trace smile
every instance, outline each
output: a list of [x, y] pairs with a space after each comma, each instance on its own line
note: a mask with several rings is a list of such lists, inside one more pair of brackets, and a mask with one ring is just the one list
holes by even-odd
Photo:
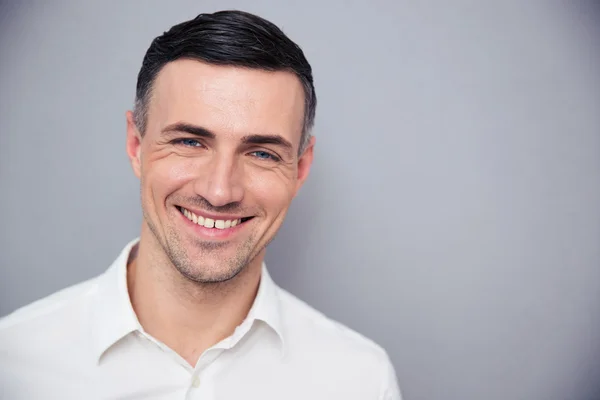
[[216, 229], [223, 230], [232, 228], [252, 218], [252, 217], [233, 219], [215, 219], [201, 216], [197, 215], [191, 211], [179, 206], [178, 207], [179, 211], [189, 220], [195, 224], [211, 229]]

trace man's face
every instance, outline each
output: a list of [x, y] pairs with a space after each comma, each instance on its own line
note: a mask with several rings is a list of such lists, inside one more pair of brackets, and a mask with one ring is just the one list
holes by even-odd
[[211, 65], [191, 60], [179, 60], [167, 64], [156, 77], [148, 111], [147, 126], [143, 138], [136, 129], [130, 111], [128, 117], [127, 148], [135, 173], [141, 180], [141, 196], [145, 228], [155, 236], [156, 250], [162, 251], [186, 278], [200, 282], [221, 282], [232, 278], [253, 260], [263, 259], [265, 247], [273, 238], [280, 227], [293, 198], [306, 178], [312, 161], [314, 140], [299, 158], [298, 154], [304, 111], [304, 91], [299, 79], [291, 73]]

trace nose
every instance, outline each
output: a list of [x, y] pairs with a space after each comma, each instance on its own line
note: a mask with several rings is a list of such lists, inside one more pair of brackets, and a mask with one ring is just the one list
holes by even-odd
[[204, 170], [195, 183], [195, 190], [197, 194], [203, 197], [215, 207], [223, 206], [232, 203], [239, 202], [243, 199], [244, 191], [242, 173], [243, 166], [236, 162], [236, 156], [214, 154], [207, 163], [200, 167]]

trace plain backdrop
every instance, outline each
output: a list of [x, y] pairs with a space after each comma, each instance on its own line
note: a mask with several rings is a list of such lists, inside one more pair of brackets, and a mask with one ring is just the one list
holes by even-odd
[[3, 1], [0, 6], [0, 315], [105, 270], [128, 240], [138, 235], [141, 219], [138, 185], [125, 154], [125, 111], [132, 106], [137, 72], [150, 41], [171, 26], [200, 13], [232, 8], [250, 11], [272, 20], [303, 48], [313, 67], [318, 98], [316, 158], [312, 173], [268, 253], [267, 263], [276, 282], [323, 312], [378, 342], [390, 352], [406, 400], [591, 400], [600, 399], [600, 10], [598, 3], [577, 1], [280, 1]]

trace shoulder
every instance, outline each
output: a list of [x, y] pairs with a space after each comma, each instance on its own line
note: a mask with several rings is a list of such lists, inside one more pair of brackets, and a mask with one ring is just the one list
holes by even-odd
[[284, 339], [286, 352], [298, 363], [305, 363], [314, 370], [326, 375], [331, 379], [343, 382], [355, 382], [349, 385], [360, 385], [362, 390], [369, 387], [369, 393], [379, 392], [383, 398], [388, 398], [387, 393], [398, 393], [396, 396], [388, 397], [396, 400], [399, 396], [395, 370], [385, 349], [373, 340], [322, 313], [283, 289], [278, 289], [285, 329]]
[[330, 346], [336, 349], [338, 348], [358, 355], [363, 354], [375, 357], [383, 357], [386, 353], [384, 349], [377, 343], [371, 339], [341, 323], [327, 316], [290, 293], [280, 288], [279, 294], [287, 332], [292, 336], [292, 339], [309, 341], [313, 345], [323, 345]]
[[20, 308], [5, 316], [0, 319], [0, 342], [7, 345], [15, 341], [21, 342], [30, 339], [34, 336], [48, 333], [53, 330], [65, 331], [77, 325], [76, 321], [86, 314], [87, 300], [95, 291], [97, 277], [89, 280], [70, 286]]
[[83, 370], [80, 361], [88, 359], [84, 355], [91, 332], [89, 323], [90, 307], [90, 298], [95, 289], [95, 280], [90, 280], [61, 290], [25, 306], [0, 319], [0, 387], [4, 387], [4, 392], [20, 398], [37, 398], [42, 391], [55, 390], [65, 384], [69, 376], [74, 376]]

